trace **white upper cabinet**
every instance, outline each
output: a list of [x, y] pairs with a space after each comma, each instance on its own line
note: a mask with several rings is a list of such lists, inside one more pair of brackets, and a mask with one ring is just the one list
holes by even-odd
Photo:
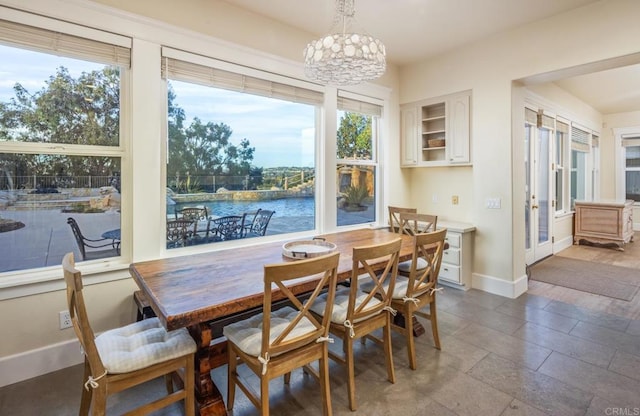
[[470, 165], [470, 103], [471, 94], [469, 90], [464, 92], [408, 104], [401, 106], [401, 166], [408, 167], [446, 166], [451, 165]]

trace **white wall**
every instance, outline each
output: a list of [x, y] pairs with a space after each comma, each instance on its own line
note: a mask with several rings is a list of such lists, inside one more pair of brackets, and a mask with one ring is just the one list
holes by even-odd
[[[425, 211], [443, 212], [443, 216], [453, 212], [462, 219], [469, 220], [477, 227], [475, 240], [474, 281], [483, 287], [504, 294], [518, 294], [524, 274], [524, 189], [522, 159], [523, 123], [512, 122], [522, 110], [524, 94], [512, 85], [512, 81], [595, 62], [637, 53], [640, 49], [636, 40], [640, 35], [637, 18], [640, 14], [640, 2], [632, 0], [609, 0], [595, 3], [573, 11], [520, 27], [506, 33], [492, 36], [430, 60], [400, 69], [400, 103], [406, 103], [472, 88], [472, 142], [473, 166], [453, 175], [442, 169], [411, 169], [411, 194]], [[461, 194], [470, 195], [470, 200], [462, 199], [456, 211], [436, 206], [430, 199], [414, 196], [432, 190], [454, 189]], [[489, 210], [484, 207], [484, 200], [490, 197], [501, 197], [502, 210]]]

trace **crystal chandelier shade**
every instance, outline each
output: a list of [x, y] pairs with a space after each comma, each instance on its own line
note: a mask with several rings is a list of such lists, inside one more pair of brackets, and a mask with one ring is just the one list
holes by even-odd
[[355, 16], [354, 0], [336, 0], [336, 14], [331, 34], [309, 43], [304, 51], [305, 67], [305, 75], [310, 79], [328, 85], [340, 86], [357, 84], [380, 77], [386, 70], [385, 47], [381, 41], [365, 33], [359, 33], [354, 30], [355, 22]]

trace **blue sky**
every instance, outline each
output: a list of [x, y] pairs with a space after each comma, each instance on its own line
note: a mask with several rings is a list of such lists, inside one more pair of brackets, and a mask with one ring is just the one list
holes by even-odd
[[[197, 116], [202, 120], [228, 124], [233, 132], [231, 139], [234, 144], [238, 144], [243, 138], [247, 138], [255, 149], [253, 165], [265, 167], [288, 166], [314, 166], [314, 126], [315, 114], [313, 106], [292, 103], [278, 100], [195, 85], [176, 81], [171, 82], [176, 95], [175, 103], [185, 110], [188, 121]], [[83, 61], [8, 47], [0, 45], [0, 102], [6, 102], [14, 96], [13, 88], [16, 83], [22, 84], [31, 94], [45, 87], [45, 80], [55, 73], [55, 68], [62, 66], [66, 67], [72, 76], [77, 77], [83, 72], [99, 69], [102, 65]]]

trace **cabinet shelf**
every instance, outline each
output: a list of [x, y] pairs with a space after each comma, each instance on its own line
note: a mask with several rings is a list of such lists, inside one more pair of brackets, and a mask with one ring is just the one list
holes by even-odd
[[[469, 165], [470, 161], [470, 107], [471, 91], [465, 91], [458, 93], [403, 105], [401, 109], [401, 141], [402, 145], [401, 154], [401, 166], [407, 167]], [[433, 146], [429, 147], [429, 141]]]

